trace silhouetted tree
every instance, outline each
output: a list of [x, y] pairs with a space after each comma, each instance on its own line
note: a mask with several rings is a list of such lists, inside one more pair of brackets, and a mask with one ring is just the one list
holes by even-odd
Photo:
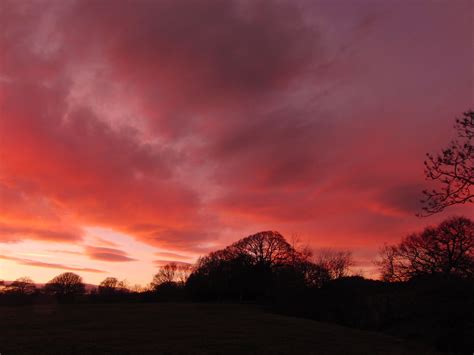
[[107, 293], [115, 291], [115, 290], [117, 287], [119, 282], [117, 278], [113, 277], [108, 277], [105, 279], [99, 284], [98, 289], [99, 293]]
[[139, 284], [135, 284], [131, 286], [130, 285], [129, 289], [131, 292], [136, 293], [140, 293], [145, 292], [146, 288]]
[[102, 281], [98, 287], [98, 291], [99, 295], [106, 295], [108, 296], [121, 293], [125, 293], [128, 292], [128, 288], [126, 282], [124, 281], [119, 281], [117, 278], [113, 277], [108, 277]]
[[36, 287], [33, 281], [28, 277], [22, 277], [17, 279], [11, 283], [6, 287], [6, 292], [9, 293], [24, 295], [31, 295], [35, 293], [36, 291]]
[[224, 249], [212, 252], [208, 255], [200, 258], [197, 262], [194, 269], [186, 283], [186, 287], [194, 298], [202, 299], [206, 300], [211, 299], [243, 299], [244, 295], [248, 289], [251, 281], [247, 276], [250, 275], [250, 262], [243, 256], [239, 256], [231, 252], [228, 247]]
[[230, 251], [235, 254], [245, 255], [251, 264], [263, 267], [273, 267], [293, 263], [298, 257], [297, 252], [293, 248], [285, 239], [282, 235], [277, 232], [271, 231], [265, 231], [250, 236], [240, 240], [230, 246]]
[[450, 146], [439, 154], [435, 155], [427, 154], [427, 160], [424, 162], [425, 166], [425, 174], [427, 179], [440, 182], [441, 186], [439, 189], [427, 190], [423, 191], [425, 198], [422, 202], [426, 205], [422, 208], [428, 215], [442, 211], [449, 206], [457, 204], [472, 203], [474, 199], [474, 191], [471, 190], [474, 183], [474, 147], [472, 142], [474, 135], [474, 111], [469, 111], [464, 113], [462, 118], [456, 119], [455, 130], [456, 128], [458, 138], [452, 142]]
[[332, 279], [332, 277], [328, 269], [321, 265], [310, 262], [305, 262], [303, 271], [304, 273], [305, 282], [308, 287], [317, 288], [321, 287]]
[[159, 286], [166, 283], [174, 282], [176, 270], [177, 270], [177, 264], [175, 263], [171, 263], [163, 266], [159, 268], [159, 270], [153, 277], [153, 279], [150, 285], [152, 289], [156, 289]]
[[429, 227], [420, 233], [415, 233], [406, 237], [397, 245], [384, 247], [381, 251], [381, 259], [377, 262], [383, 279], [387, 281], [405, 281], [418, 276], [439, 274], [447, 276], [454, 275], [462, 277], [474, 277], [474, 224], [470, 219], [462, 217], [454, 217], [446, 220], [436, 227]]
[[76, 274], [70, 272], [66, 272], [57, 276], [48, 282], [45, 286], [45, 292], [54, 295], [61, 300], [70, 300], [74, 299], [74, 297], [82, 295], [85, 293], [85, 286], [80, 276]]
[[326, 249], [320, 251], [314, 258], [314, 263], [319, 266], [320, 269], [325, 269], [328, 274], [330, 279], [336, 279], [347, 276], [349, 275], [350, 269], [354, 264], [352, 257], [351, 251], [339, 251]]
[[183, 265], [172, 262], [159, 268], [159, 270], [154, 276], [150, 286], [151, 289], [155, 290], [161, 285], [168, 283], [177, 283], [183, 285], [186, 281], [189, 276], [191, 269], [190, 265]]
[[399, 267], [402, 263], [402, 258], [398, 251], [398, 247], [395, 245], [389, 245], [385, 244], [379, 251], [379, 259], [374, 262], [378, 266], [382, 280], [386, 282], [396, 282], [405, 281], [405, 276], [399, 272]]
[[178, 267], [177, 272], [175, 276], [175, 279], [179, 284], [184, 285], [189, 277], [193, 269], [192, 265], [183, 264], [179, 264]]
[[311, 276], [305, 255], [295, 250], [280, 233], [271, 231], [264, 231], [244, 238], [223, 249], [209, 254], [199, 260], [187, 283], [188, 288], [192, 294], [198, 298], [215, 299], [257, 299], [273, 297], [278, 293], [285, 292], [291, 288], [303, 287], [305, 283], [305, 277]]

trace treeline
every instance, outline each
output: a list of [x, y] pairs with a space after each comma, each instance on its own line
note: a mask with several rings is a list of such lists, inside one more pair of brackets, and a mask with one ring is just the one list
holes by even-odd
[[382, 280], [369, 280], [351, 273], [353, 263], [350, 252], [327, 251], [314, 255], [306, 248], [300, 248], [291, 244], [279, 233], [270, 231], [257, 233], [201, 258], [193, 267], [172, 263], [161, 268], [146, 289], [130, 288], [126, 282], [107, 277], [98, 287], [87, 292], [81, 277], [72, 273], [65, 273], [56, 277], [39, 290], [29, 278], [22, 278], [3, 286], [0, 302], [10, 304], [37, 302], [152, 302], [158, 301], [245, 302], [259, 303], [268, 310], [365, 329], [370, 329], [431, 343], [441, 350], [459, 354], [474, 349], [474, 224], [469, 218], [455, 217], [407, 237], [397, 244], [384, 246], [376, 263], [380, 268]]

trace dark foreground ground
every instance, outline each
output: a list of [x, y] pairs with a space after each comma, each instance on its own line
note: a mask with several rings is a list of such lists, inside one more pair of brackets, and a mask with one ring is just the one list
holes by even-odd
[[366, 332], [318, 322], [266, 313], [254, 306], [219, 304], [181, 304], [156, 303], [152, 304], [102, 304], [46, 305], [15, 307], [0, 307], [0, 355], [19, 354], [124, 354], [161, 353], [205, 354], [210, 353], [235, 354], [381, 354], [433, 354], [427, 348], [378, 333]]

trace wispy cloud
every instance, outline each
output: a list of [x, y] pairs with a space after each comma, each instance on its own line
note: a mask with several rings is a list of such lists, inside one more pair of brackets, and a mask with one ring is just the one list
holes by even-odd
[[132, 258], [127, 255], [127, 253], [121, 250], [112, 248], [99, 247], [89, 246], [85, 246], [85, 254], [92, 259], [111, 262], [123, 262], [138, 261]]
[[155, 255], [162, 258], [166, 258], [181, 259], [192, 259], [192, 257], [186, 255], [170, 252], [155, 252], [154, 255]]
[[69, 266], [61, 264], [51, 263], [44, 262], [21, 258], [13, 257], [2, 255], [0, 255], [0, 259], [14, 261], [22, 265], [32, 266], [37, 267], [50, 268], [66, 270], [73, 271], [85, 272], [100, 273], [104, 273], [105, 271], [92, 268], [88, 268]]
[[49, 252], [56, 253], [64, 254], [77, 255], [83, 255], [83, 253], [76, 251], [65, 250], [59, 249], [54, 249], [52, 250], [48, 250]]
[[160, 267], [169, 264], [174, 263], [178, 265], [189, 266], [193, 265], [190, 263], [180, 261], [176, 260], [165, 260], [157, 259], [159, 260], [154, 260], [153, 262], [156, 266]]
[[94, 236], [93, 238], [94, 242], [102, 246], [109, 247], [118, 247], [118, 244], [112, 241], [108, 240], [105, 239], [100, 237]]

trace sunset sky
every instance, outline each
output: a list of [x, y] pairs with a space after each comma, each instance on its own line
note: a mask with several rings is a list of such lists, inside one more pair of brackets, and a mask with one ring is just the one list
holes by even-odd
[[80, 274], [86, 282], [97, 283], [109, 275], [146, 285], [159, 266], [168, 260], [192, 262], [205, 253], [262, 230], [277, 230], [289, 239], [294, 235], [313, 248], [341, 248], [353, 250], [358, 267], [370, 277], [378, 248], [453, 214], [474, 217], [473, 205], [452, 208], [439, 215], [419, 219], [421, 191], [427, 186], [422, 169], [425, 152], [438, 152], [454, 138], [453, 119], [474, 106], [474, 2], [470, 0], [351, 1], [112, 1], [64, 0], [52, 1], [0, 0], [0, 279], [10, 280], [27, 275], [42, 283], [67, 270]]

